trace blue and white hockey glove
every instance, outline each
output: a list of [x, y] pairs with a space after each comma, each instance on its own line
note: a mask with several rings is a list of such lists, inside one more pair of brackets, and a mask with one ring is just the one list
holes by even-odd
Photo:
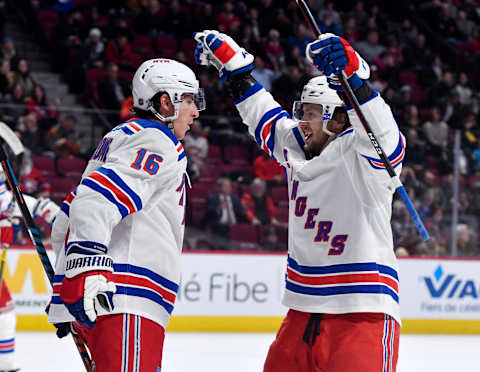
[[326, 33], [319, 36], [318, 40], [310, 43], [306, 46], [306, 55], [308, 60], [320, 71], [326, 76], [330, 87], [338, 91], [343, 91], [337, 76], [344, 70], [350, 85], [353, 89], [359, 88], [370, 75], [370, 70], [368, 65], [346, 40], [331, 33]]
[[254, 69], [254, 56], [249, 53], [238, 45], [234, 40], [227, 35], [214, 30], [203, 30], [205, 31], [193, 33], [194, 39], [198, 42], [195, 51], [195, 59], [197, 64], [204, 65], [213, 65], [219, 72], [221, 81], [225, 82], [230, 76], [250, 71]]
[[[94, 327], [97, 316], [96, 306], [100, 305], [103, 308], [108, 312], [112, 311], [114, 307], [113, 302], [113, 296], [116, 290], [114, 282], [109, 280], [113, 271], [113, 262], [112, 258], [105, 254], [92, 253], [100, 247], [96, 243], [94, 249], [91, 243], [76, 242], [68, 244], [67, 251], [65, 275], [60, 292], [60, 297], [70, 313], [78, 322], [90, 328]], [[106, 252], [106, 247], [102, 247], [103, 252]]]

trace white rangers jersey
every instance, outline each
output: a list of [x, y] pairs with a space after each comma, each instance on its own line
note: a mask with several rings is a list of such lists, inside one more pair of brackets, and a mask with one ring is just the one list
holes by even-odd
[[[285, 291], [282, 304], [300, 311], [318, 313], [336, 313], [369, 312], [390, 314], [399, 322], [398, 267], [394, 253], [391, 226], [391, 206], [394, 189], [381, 161], [375, 152], [354, 110], [346, 107], [352, 126], [344, 131], [325, 147], [319, 156], [307, 161], [303, 148], [304, 138], [298, 125], [258, 83], [252, 87], [235, 104], [244, 122], [260, 147], [284, 166], [288, 175], [289, 207], [288, 258]], [[397, 173], [401, 172], [401, 165], [405, 152], [405, 139], [400, 132], [389, 107], [375, 91], [373, 96], [361, 105], [363, 112]]]
[[[183, 242], [185, 215], [185, 175], [187, 159], [182, 145], [167, 126], [155, 121], [139, 119], [133, 119], [116, 127], [105, 135], [89, 162], [79, 185], [65, 200], [55, 221], [52, 232], [52, 244], [57, 256], [53, 292], [49, 314], [49, 321], [54, 323], [74, 320], [63, 304], [59, 295], [61, 284], [64, 278], [65, 246], [73, 242], [82, 242], [92, 247], [102, 247], [114, 262], [113, 280], [116, 285], [116, 292], [113, 297], [114, 307], [113, 313], [129, 313], [145, 317], [166, 327], [172, 312], [180, 280], [180, 256]], [[106, 315], [105, 311], [98, 306], [99, 315]]]

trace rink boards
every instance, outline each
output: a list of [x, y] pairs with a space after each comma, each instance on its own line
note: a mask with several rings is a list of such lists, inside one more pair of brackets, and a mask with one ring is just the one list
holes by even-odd
[[[173, 316], [167, 330], [172, 331], [205, 332], [276, 332], [287, 309], [281, 305], [286, 265], [286, 254], [197, 252], [183, 254], [182, 279]], [[400, 260], [400, 301], [404, 333], [451, 333], [480, 334], [480, 260], [468, 260], [425, 258], [405, 258]], [[21, 330], [53, 330], [46, 320], [44, 310], [49, 300], [50, 286], [36, 253], [33, 249], [11, 247], [7, 254], [7, 264], [4, 275], [15, 301], [18, 322], [17, 328]]]

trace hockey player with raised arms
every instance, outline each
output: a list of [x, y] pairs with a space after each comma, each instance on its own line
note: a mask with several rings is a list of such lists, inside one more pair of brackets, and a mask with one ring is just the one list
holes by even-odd
[[306, 56], [325, 75], [313, 78], [304, 86], [300, 101], [294, 103], [292, 118], [251, 75], [254, 57], [229, 37], [216, 31], [206, 30], [193, 35], [198, 43], [195, 53], [197, 64], [216, 66], [223, 82], [227, 80], [237, 108], [250, 133], [262, 149], [285, 167], [288, 179], [289, 203], [288, 263], [283, 304], [290, 308], [265, 359], [264, 372], [361, 372], [395, 371], [398, 355], [400, 317], [398, 287], [398, 266], [394, 255], [392, 233], [390, 224], [391, 206], [394, 189], [381, 161], [376, 154], [358, 117], [348, 103], [335, 75], [344, 71], [374, 132], [398, 174], [405, 152], [405, 141], [397, 126], [391, 111], [380, 95], [366, 84], [369, 74], [368, 66], [347, 41], [332, 34], [324, 34], [306, 47]]
[[86, 167], [79, 185], [65, 200], [53, 226], [52, 243], [57, 257], [53, 292], [49, 313], [49, 322], [54, 323], [73, 322], [73, 331], [78, 333], [88, 347], [97, 372], [159, 371], [161, 367], [164, 331], [173, 310], [180, 279], [180, 257], [183, 243], [185, 212], [186, 155], [180, 141], [205, 105], [203, 94], [195, 75], [190, 68], [174, 60], [158, 58], [146, 61], [137, 69], [132, 81], [133, 107], [136, 117], [117, 126], [104, 136]]

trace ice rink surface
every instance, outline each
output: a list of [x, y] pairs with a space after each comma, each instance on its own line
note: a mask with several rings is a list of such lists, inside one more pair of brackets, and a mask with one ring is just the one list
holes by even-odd
[[[261, 372], [268, 348], [275, 334], [187, 333], [167, 333], [165, 343], [162, 372]], [[400, 342], [400, 357], [397, 372], [449, 372], [480, 371], [480, 336], [426, 335], [402, 335]], [[17, 332], [16, 341], [17, 359], [22, 372], [85, 372], [71, 337], [60, 340], [51, 332]]]

